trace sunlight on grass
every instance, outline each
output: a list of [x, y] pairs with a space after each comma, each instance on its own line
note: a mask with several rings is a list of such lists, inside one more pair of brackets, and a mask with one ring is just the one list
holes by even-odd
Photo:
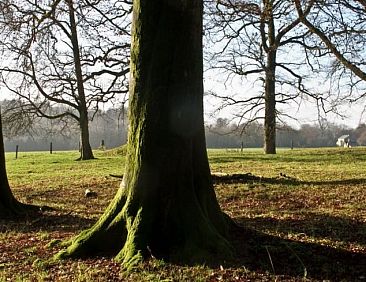
[[[50, 206], [58, 210], [46, 212], [42, 218], [23, 221], [0, 222], [0, 281], [49, 281], [56, 272], [58, 281], [106, 281], [116, 279], [123, 281], [213, 281], [272, 280], [303, 279], [307, 274], [316, 280], [339, 275], [347, 275], [349, 268], [336, 268], [324, 258], [322, 248], [327, 248], [328, 253], [334, 251], [334, 260], [340, 260], [337, 251], [353, 255], [366, 253], [366, 169], [366, 148], [279, 149], [277, 155], [264, 155], [262, 149], [228, 150], [208, 150], [210, 165], [213, 174], [250, 176], [246, 179], [215, 182], [215, 188], [221, 208], [241, 225], [256, 233], [254, 240], [247, 235], [237, 245], [238, 250], [249, 241], [250, 250], [240, 250], [238, 265], [227, 268], [192, 267], [171, 265], [158, 260], [151, 260], [128, 273], [121, 270], [120, 266], [109, 258], [96, 258], [79, 261], [67, 261], [53, 266], [43, 262], [60, 248], [57, 243], [47, 247], [48, 243], [70, 238], [75, 234], [92, 225], [101, 214], [116, 192], [121, 180], [110, 175], [123, 175], [125, 158], [119, 150], [94, 152], [97, 159], [88, 161], [75, 161], [79, 155], [77, 151], [47, 153], [43, 152], [21, 152], [16, 160], [14, 153], [6, 153], [8, 176], [15, 196], [24, 202]], [[96, 192], [96, 198], [87, 198], [84, 194], [86, 188]], [[282, 265], [287, 270], [278, 275], [278, 265]], [[275, 273], [269, 262], [269, 254], [274, 261]], [[251, 261], [253, 251], [258, 257]], [[352, 280], [361, 278], [350, 276]], [[354, 272], [360, 273], [355, 267]], [[342, 263], [347, 264], [347, 258]]]

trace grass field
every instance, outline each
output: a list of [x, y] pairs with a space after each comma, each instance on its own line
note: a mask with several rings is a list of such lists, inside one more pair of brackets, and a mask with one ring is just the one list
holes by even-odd
[[[55, 211], [45, 211], [40, 217], [14, 220], [0, 220], [0, 281], [275, 281], [366, 281], [366, 148], [324, 148], [320, 149], [280, 149], [277, 155], [264, 155], [261, 150], [208, 150], [212, 173], [222, 177], [215, 177], [215, 189], [222, 209], [244, 228], [231, 234], [237, 257], [218, 267], [174, 265], [153, 259], [141, 265], [132, 271], [126, 273], [112, 258], [102, 257], [63, 261], [57, 264], [47, 263], [48, 259], [61, 248], [49, 243], [57, 240], [68, 239], [95, 222], [116, 192], [120, 180], [109, 175], [123, 175], [125, 157], [109, 152], [96, 152], [97, 160], [75, 162], [78, 152], [32, 153], [21, 153], [16, 160], [13, 152], [7, 155], [7, 170], [12, 189], [17, 198], [23, 202], [54, 207]], [[86, 188], [96, 191], [97, 197], [89, 198], [83, 197]], [[224, 177], [228, 173], [234, 177]]]

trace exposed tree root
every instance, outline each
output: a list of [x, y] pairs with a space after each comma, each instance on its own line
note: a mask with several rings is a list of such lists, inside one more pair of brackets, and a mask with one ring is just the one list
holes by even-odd
[[[116, 261], [121, 262], [125, 268], [130, 268], [142, 261], [153, 257], [169, 261], [189, 264], [196, 263], [211, 263], [232, 257], [233, 251], [231, 245], [224, 235], [222, 230], [217, 230], [215, 226], [199, 206], [193, 207], [189, 210], [183, 208], [178, 210], [174, 209], [168, 211], [168, 218], [164, 218], [163, 213], [136, 206], [134, 200], [126, 198], [127, 191], [122, 186], [114, 199], [104, 214], [93, 227], [85, 231], [66, 243], [67, 249], [58, 253], [54, 258], [56, 260], [94, 255], [99, 253], [114, 255]], [[236, 225], [228, 216], [221, 213], [224, 225]], [[156, 207], [163, 204], [156, 203]], [[178, 222], [176, 218], [181, 218]]]

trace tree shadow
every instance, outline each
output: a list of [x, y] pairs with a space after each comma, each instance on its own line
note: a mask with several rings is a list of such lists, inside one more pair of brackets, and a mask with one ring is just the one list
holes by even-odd
[[366, 245], [366, 224], [360, 220], [346, 217], [334, 216], [322, 214], [308, 213], [301, 213], [302, 219], [295, 219], [289, 218], [280, 220], [273, 218], [240, 218], [239, 221], [241, 225], [246, 226], [250, 225], [259, 226], [264, 229], [274, 232], [280, 232], [284, 234], [290, 234], [294, 233], [299, 234], [300, 237], [311, 237], [317, 239], [327, 239], [339, 242], [339, 244], [357, 244]]
[[55, 210], [51, 211], [47, 211], [24, 217], [17, 217], [2, 219], [0, 219], [0, 233], [8, 232], [13, 231], [21, 233], [25, 233], [42, 231], [51, 232], [55, 231], [62, 232], [76, 232], [89, 227], [95, 223], [95, 219], [91, 219], [72, 214], [61, 210]]
[[[231, 240], [236, 252], [236, 258], [226, 263], [228, 267], [245, 268], [251, 271], [274, 274], [297, 279], [307, 278], [312, 279], [336, 281], [361, 281], [366, 279], [366, 253], [325, 246], [320, 243], [313, 243], [297, 241], [266, 234], [258, 229], [274, 231], [281, 233], [302, 234], [309, 237], [316, 238], [315, 242], [321, 242], [321, 239], [327, 238], [333, 241], [342, 241], [362, 245], [366, 245], [366, 223], [354, 219], [308, 213], [304, 218], [299, 220], [291, 219], [282, 220], [270, 218], [236, 218], [235, 220], [241, 227], [234, 228], [231, 234]], [[52, 232], [76, 232], [89, 227], [94, 224], [95, 220], [59, 211], [48, 211], [36, 217], [0, 220], [0, 233], [12, 231], [24, 233], [43, 231]], [[257, 226], [255, 229], [247, 226]]]
[[[313, 243], [280, 238], [249, 227], [241, 227], [232, 232], [232, 241], [236, 250], [237, 257], [234, 263], [235, 266], [243, 266], [248, 269], [254, 271], [268, 272], [274, 274], [294, 277], [336, 281], [360, 281], [366, 279], [366, 253], [348, 251], [344, 249], [327, 246], [321, 244], [321, 238], [331, 238], [334, 240], [350, 240], [354, 243], [365, 244], [365, 233], [366, 227], [364, 223], [357, 222], [353, 222], [349, 219], [341, 219], [337, 217], [325, 216], [316, 216], [307, 218], [305, 221], [291, 220], [284, 220], [239, 218], [235, 220], [242, 226], [255, 225], [264, 225], [273, 229], [279, 232], [300, 232], [311, 235], [315, 227], [319, 233], [315, 235], [318, 239]], [[337, 236], [332, 232], [332, 228], [336, 223], [340, 225], [338, 230], [343, 230], [343, 237], [340, 231]], [[356, 235], [351, 235], [347, 233], [355, 232], [356, 229]], [[324, 227], [328, 228], [324, 231], [320, 231]], [[350, 225], [353, 229], [349, 230]]]
[[250, 173], [245, 173], [243, 174], [237, 174], [219, 175], [213, 174], [212, 177], [214, 183], [216, 184], [221, 183], [226, 184], [251, 183], [255, 182], [262, 183], [274, 184], [295, 185], [354, 185], [359, 184], [366, 183], [366, 178], [352, 179], [326, 180], [327, 181], [304, 181], [287, 175], [281, 172], [278, 177], [267, 177], [257, 176]]
[[322, 148], [324, 149], [321, 151], [316, 151], [316, 153], [308, 152], [308, 154], [303, 154], [299, 155], [298, 151], [294, 150], [295, 154], [291, 154], [289, 150], [287, 154], [273, 155], [258, 155], [258, 153], [251, 153], [235, 151], [230, 152], [231, 154], [226, 153], [225, 155], [219, 156], [212, 155], [208, 157], [211, 163], [222, 164], [234, 162], [253, 161], [257, 161], [259, 160], [268, 162], [285, 163], [313, 163], [319, 163], [320, 161], [325, 162], [322, 159], [323, 156], [329, 157], [329, 153], [338, 160], [342, 160], [352, 158], [352, 160], [356, 160], [365, 161], [366, 159], [365, 150], [360, 148], [356, 150], [352, 150], [339, 148], [339, 151], [332, 149], [330, 150]]
[[[221, 164], [231, 163], [235, 162], [256, 161], [261, 160], [259, 161], [269, 162], [284, 163], [288, 164], [289, 162], [294, 163], [319, 163], [319, 158], [313, 158], [296, 156], [296, 159], [295, 157], [290, 155], [286, 156], [282, 155], [281, 156], [271, 155], [263, 155], [259, 157], [257, 156], [259, 155], [241, 155], [237, 156], [224, 156], [220, 157], [212, 156], [209, 157], [210, 163]], [[319, 155], [317, 152], [317, 156]]]

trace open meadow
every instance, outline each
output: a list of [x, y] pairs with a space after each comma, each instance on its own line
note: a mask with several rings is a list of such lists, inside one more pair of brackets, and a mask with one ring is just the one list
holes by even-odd
[[[20, 201], [48, 207], [38, 216], [14, 220], [0, 220], [0, 281], [254, 281], [366, 281], [366, 148], [279, 149], [277, 155], [264, 155], [261, 149], [233, 150], [209, 150], [209, 158], [216, 192], [221, 208], [243, 228], [233, 231], [231, 235], [237, 257], [221, 265], [211, 266], [195, 266], [175, 265], [155, 259], [150, 260], [128, 272], [123, 270], [112, 258], [104, 257], [68, 260], [55, 263], [46, 261], [61, 249], [60, 240], [69, 239], [95, 222], [113, 197], [119, 186], [120, 178], [114, 177], [123, 175], [125, 157], [116, 151], [96, 151], [97, 159], [88, 161], [76, 161], [79, 152], [55, 152], [51, 154], [44, 152], [20, 152], [17, 160], [14, 153], [7, 153], [7, 168], [10, 184], [14, 194]], [[85, 197], [86, 188], [97, 194], [92, 197]]]

